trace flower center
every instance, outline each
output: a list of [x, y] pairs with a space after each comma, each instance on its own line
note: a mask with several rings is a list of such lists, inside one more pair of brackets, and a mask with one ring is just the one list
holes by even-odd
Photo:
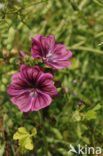
[[33, 89], [30, 94], [30, 96], [33, 96], [31, 97], [35, 96], [35, 89]]
[[48, 58], [52, 56], [52, 53], [49, 53], [45, 56]]

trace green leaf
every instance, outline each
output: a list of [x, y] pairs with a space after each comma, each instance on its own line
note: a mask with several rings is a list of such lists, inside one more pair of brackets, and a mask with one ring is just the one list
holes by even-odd
[[86, 144], [90, 144], [90, 142], [89, 138], [88, 138], [84, 136], [83, 135], [82, 139]]
[[59, 130], [55, 128], [51, 128], [51, 131], [55, 134], [56, 138], [61, 139], [63, 139], [63, 137]]
[[89, 110], [86, 114], [85, 112], [85, 117], [87, 120], [96, 119], [97, 117], [97, 113], [93, 110]]
[[32, 136], [34, 136], [38, 133], [37, 132], [36, 128], [33, 128], [31, 132], [31, 133], [30, 135], [28, 131], [27, 133], [27, 130], [23, 127], [18, 128], [18, 131], [14, 134], [13, 138], [14, 140], [18, 140], [19, 142], [19, 148], [22, 153], [26, 151], [24, 150], [32, 150], [33, 149]]
[[103, 6], [103, 1], [101, 0], [93, 0], [94, 2], [101, 6]]
[[27, 135], [28, 137], [28, 134], [24, 134], [17, 132], [16, 132], [13, 137], [14, 140], [22, 139], [26, 137]]
[[99, 110], [101, 107], [101, 106], [102, 105], [98, 104], [92, 109], [95, 111]]
[[29, 150], [32, 150], [33, 149], [33, 145], [32, 141], [30, 137], [27, 137], [25, 141], [25, 148]]
[[38, 133], [37, 132], [36, 128], [33, 128], [31, 132], [31, 135], [34, 136]]
[[80, 139], [82, 136], [82, 131], [80, 125], [78, 125], [77, 128], [77, 134]]
[[22, 128], [18, 128], [18, 132], [15, 133], [13, 137], [14, 140], [21, 139], [22, 139], [28, 136], [29, 134], [24, 127], [20, 127]]
[[19, 132], [25, 134], [23, 133], [27, 134], [28, 133], [24, 127], [22, 127], [18, 128], [18, 130]]
[[0, 156], [3, 156], [5, 149], [5, 145], [1, 145], [0, 148]]
[[95, 112], [101, 108], [101, 106], [102, 105], [98, 104], [91, 110], [89, 110], [86, 114], [85, 112], [85, 117], [87, 120], [96, 119], [97, 117], [97, 112]]
[[72, 70], [78, 68], [80, 64], [78, 59], [76, 58], [71, 58], [72, 65], [68, 68]]
[[57, 150], [60, 154], [64, 155], [68, 154], [67, 153], [66, 149], [62, 148], [58, 148]]
[[10, 50], [11, 50], [14, 40], [15, 36], [15, 31], [13, 27], [10, 27], [8, 35], [8, 40], [7, 49]]
[[79, 111], [76, 111], [74, 112], [72, 117], [74, 121], [80, 121], [81, 119], [81, 117]]

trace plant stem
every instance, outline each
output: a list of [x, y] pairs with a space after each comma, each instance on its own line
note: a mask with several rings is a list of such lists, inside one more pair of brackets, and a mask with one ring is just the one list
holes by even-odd
[[99, 54], [103, 54], [103, 51], [102, 51], [98, 49], [94, 49], [90, 47], [84, 47], [80, 46], [78, 47], [69, 47], [70, 50], [78, 50], [91, 52]]
[[40, 124], [43, 124], [42, 132], [43, 140], [44, 144], [43, 149], [45, 156], [48, 156], [48, 145], [45, 133], [45, 129], [43, 119], [42, 110], [40, 110], [39, 112], [38, 110], [39, 121], [40, 119]]

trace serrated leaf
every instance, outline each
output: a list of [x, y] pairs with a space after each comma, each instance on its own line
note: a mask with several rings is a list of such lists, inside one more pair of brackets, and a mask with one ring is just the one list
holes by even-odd
[[15, 133], [13, 137], [14, 140], [21, 139], [22, 139], [28, 136], [29, 134], [24, 127], [20, 127], [19, 129], [18, 127], [18, 132]]
[[33, 145], [32, 141], [30, 137], [27, 137], [25, 141], [25, 148], [29, 150], [32, 150], [33, 149]]
[[28, 133], [24, 127], [20, 127], [19, 129], [18, 127], [18, 131], [21, 133], [26, 133], [27, 134]]
[[74, 112], [72, 117], [74, 121], [80, 121], [81, 119], [80, 113], [77, 111]]
[[32, 136], [34, 136], [38, 133], [37, 132], [36, 128], [33, 128], [31, 133], [30, 135], [28, 131], [27, 133], [27, 130], [23, 127], [18, 128], [18, 131], [14, 134], [13, 139], [15, 140], [19, 140], [19, 148], [22, 153], [24, 151], [25, 153], [25, 150], [32, 150], [33, 149]]
[[27, 134], [22, 134], [18, 132], [16, 132], [13, 137], [14, 140], [21, 139], [22, 139], [28, 136], [28, 132]]

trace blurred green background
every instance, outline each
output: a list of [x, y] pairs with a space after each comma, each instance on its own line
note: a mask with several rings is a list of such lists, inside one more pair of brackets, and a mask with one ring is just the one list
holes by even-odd
[[[103, 4], [102, 0], [40, 0], [0, 0], [0, 156], [19, 156], [23, 154], [29, 156], [45, 156], [42, 149], [43, 143], [41, 136], [42, 127], [39, 122], [37, 112], [21, 113], [17, 107], [10, 102], [10, 99], [6, 92], [8, 86], [12, 75], [19, 70], [20, 65], [22, 64], [22, 60], [19, 55], [20, 49], [30, 56], [31, 44], [31, 38], [38, 34], [46, 36], [51, 34], [55, 36], [56, 42], [65, 44], [67, 48], [71, 50], [73, 54], [71, 61], [72, 63], [71, 67], [58, 71], [54, 73], [55, 80], [55, 84], [58, 88], [58, 96], [53, 101], [50, 107], [43, 109], [44, 123], [48, 145], [48, 156], [75, 156], [77, 155], [69, 152], [70, 148], [69, 145], [72, 144], [75, 148], [79, 143], [83, 148], [86, 144], [90, 147], [101, 147], [103, 150]], [[33, 143], [34, 147], [32, 151], [19, 148], [17, 141], [13, 141], [13, 136], [19, 127], [25, 127], [28, 131], [30, 133], [31, 128], [36, 127], [37, 131], [37, 135], [33, 139]], [[81, 107], [78, 105], [82, 103]], [[27, 59], [23, 62], [26, 63]]]

